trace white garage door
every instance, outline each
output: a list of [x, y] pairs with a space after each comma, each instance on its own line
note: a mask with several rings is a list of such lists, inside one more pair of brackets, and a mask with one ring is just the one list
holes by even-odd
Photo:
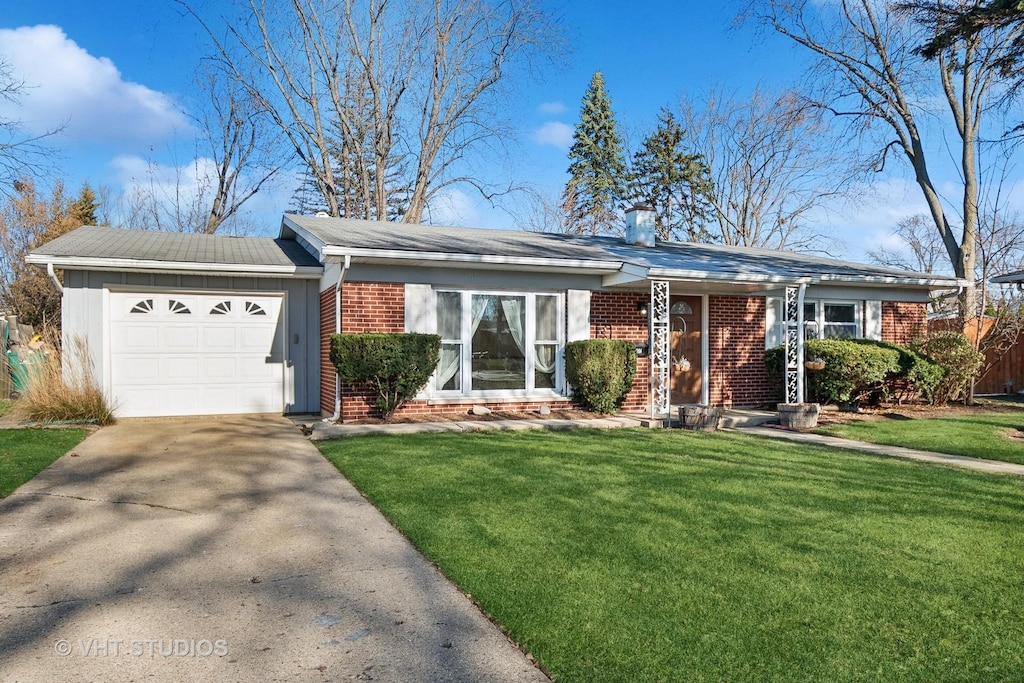
[[112, 292], [110, 296], [110, 385], [117, 415], [126, 417], [283, 412], [284, 342], [281, 295], [262, 295]]

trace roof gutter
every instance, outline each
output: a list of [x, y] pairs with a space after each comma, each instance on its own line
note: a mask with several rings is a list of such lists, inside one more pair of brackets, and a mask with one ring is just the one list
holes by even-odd
[[396, 250], [348, 248], [327, 245], [322, 250], [323, 256], [375, 258], [383, 259], [421, 261], [433, 261], [449, 263], [462, 263], [476, 265], [502, 265], [606, 270], [611, 272], [620, 270], [623, 265], [622, 261], [509, 256], [490, 254], [462, 254], [439, 252], [419, 252]]
[[318, 278], [323, 274], [323, 268], [319, 266], [255, 265], [222, 263], [181, 262], [114, 258], [54, 256], [42, 254], [30, 254], [26, 259], [26, 263], [64, 269], [133, 272], [165, 272], [170, 273], [191, 272], [206, 275], [244, 276], [248, 277], [287, 276], [306, 278]]
[[696, 270], [683, 270], [667, 268], [649, 268], [648, 273], [651, 278], [699, 281], [710, 280], [743, 283], [786, 284], [793, 285], [830, 283], [834, 282], [854, 284], [892, 285], [914, 285], [924, 287], [940, 287], [963, 286], [963, 281], [951, 279], [919, 278], [903, 278], [895, 276], [850, 276], [823, 274], [816, 276], [795, 277], [779, 275], [731, 273], [712, 273]]
[[[351, 255], [345, 254], [337, 282], [335, 286], [335, 334], [340, 334], [342, 330], [342, 295], [341, 288], [347, 273], [351, 265]], [[324, 420], [328, 422], [336, 422], [341, 416], [342, 400], [340, 377], [336, 374], [335, 381], [336, 385], [335, 398], [335, 409], [333, 415]]]

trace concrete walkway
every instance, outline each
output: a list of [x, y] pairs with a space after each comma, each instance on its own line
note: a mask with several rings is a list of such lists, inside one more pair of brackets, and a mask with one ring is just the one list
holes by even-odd
[[100, 430], [0, 504], [0, 680], [54, 683], [83, 680], [320, 681], [547, 681], [522, 653], [397, 532], [317, 451], [288, 420], [268, 416], [213, 419], [128, 421]]
[[875, 455], [908, 459], [923, 462], [946, 465], [984, 472], [1024, 476], [1024, 465], [924, 451], [887, 445], [876, 444], [822, 435], [762, 427], [750, 427], [738, 431], [763, 437], [788, 440], [802, 443], [863, 452]]

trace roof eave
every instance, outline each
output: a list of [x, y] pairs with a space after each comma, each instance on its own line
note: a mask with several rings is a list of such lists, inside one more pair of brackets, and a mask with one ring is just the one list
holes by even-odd
[[621, 261], [510, 256], [493, 254], [475, 254], [355, 248], [332, 245], [322, 247], [322, 254], [325, 260], [329, 257], [340, 258], [346, 256], [369, 259], [384, 262], [406, 263], [416, 261], [423, 261], [443, 263], [450, 266], [475, 267], [512, 266], [525, 267], [536, 269], [567, 270], [581, 270], [610, 273], [619, 271], [623, 265]]
[[811, 276], [807, 275], [802, 276], [778, 274], [754, 273], [718, 273], [688, 269], [650, 268], [647, 275], [654, 279], [661, 278], [673, 280], [693, 281], [708, 280], [749, 284], [812, 284], [827, 283], [875, 286], [905, 286], [925, 288], [945, 288], [961, 286], [965, 281], [952, 278], [910, 278], [893, 276], [867, 275], [860, 276], [823, 273]]
[[180, 274], [184, 273], [214, 276], [243, 277], [278, 277], [302, 279], [306, 278], [313, 279], [321, 277], [324, 269], [320, 266], [270, 265], [160, 261], [119, 258], [57, 256], [44, 254], [32, 253], [26, 259], [27, 263], [37, 265], [48, 265], [65, 270], [84, 270]]

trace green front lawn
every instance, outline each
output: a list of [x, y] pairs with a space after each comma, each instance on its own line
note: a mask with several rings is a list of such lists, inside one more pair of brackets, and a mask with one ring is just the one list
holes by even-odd
[[86, 431], [77, 429], [0, 429], [0, 498], [5, 497], [37, 474], [84, 439]]
[[922, 419], [892, 418], [832, 425], [817, 431], [828, 435], [863, 441], [964, 456], [1024, 464], [1024, 440], [1011, 438], [1011, 434], [1018, 434], [1024, 439], [1024, 409], [1005, 412], [980, 412], [976, 414]]
[[1019, 681], [1024, 659], [1024, 481], [729, 434], [693, 434], [667, 431], [617, 430], [611, 432], [427, 434], [349, 439], [320, 444], [326, 456], [430, 558], [560, 681]]

